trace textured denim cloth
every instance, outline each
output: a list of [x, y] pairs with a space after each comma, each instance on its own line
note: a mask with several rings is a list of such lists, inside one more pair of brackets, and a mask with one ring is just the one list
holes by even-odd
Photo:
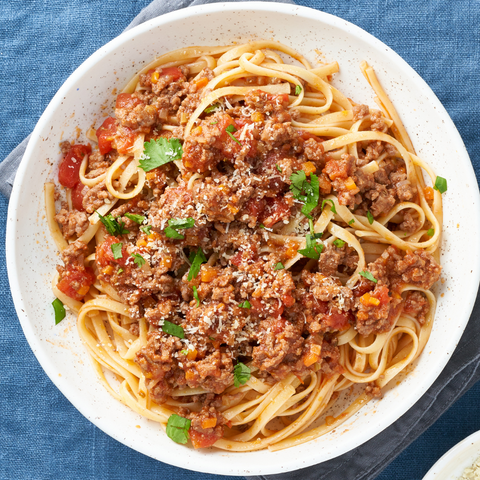
[[[0, 366], [0, 479], [149, 479], [202, 480], [215, 477], [169, 466], [146, 457], [116, 442], [84, 419], [62, 395], [45, 375], [26, 342], [16, 317], [8, 286], [4, 262], [0, 266], [0, 351], [2, 355]], [[11, 0], [0, 7], [0, 126], [0, 158], [6, 157], [28, 134], [54, 94], [71, 72], [87, 57], [134, 21], [138, 23], [161, 13], [190, 5], [189, 1], [157, 1], [141, 13], [150, 0], [91, 0], [86, 2], [77, 0]], [[478, 176], [480, 172], [479, 108], [480, 22], [480, 5], [478, 0], [426, 1], [359, 0], [351, 1], [302, 0], [297, 3], [333, 14], [357, 24], [383, 41], [407, 60], [430, 85], [447, 109], [462, 135]], [[400, 453], [479, 379], [480, 329], [478, 303], [461, 343], [440, 378], [416, 405], [386, 431], [357, 450], [319, 466], [269, 479], [396, 479], [405, 480], [420, 479], [437, 459], [453, 445], [480, 427], [478, 404], [480, 384], [476, 385], [405, 451]], [[10, 166], [0, 167], [0, 191], [9, 195], [8, 180], [21, 151], [10, 157]], [[7, 201], [0, 196], [0, 214], [5, 226], [7, 214]], [[479, 239], [467, 239], [461, 248], [467, 248]], [[5, 249], [4, 234], [0, 238], [0, 249]], [[381, 472], [398, 455], [397, 459]]]

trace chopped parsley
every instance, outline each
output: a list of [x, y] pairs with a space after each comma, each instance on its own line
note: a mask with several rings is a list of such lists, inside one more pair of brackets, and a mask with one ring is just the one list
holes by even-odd
[[139, 254], [137, 253], [135, 253], [131, 255], [134, 259], [134, 263], [139, 267], [143, 266], [146, 262], [144, 258]]
[[321, 207], [322, 211], [327, 203], [330, 203], [331, 205], [331, 210], [334, 214], [338, 214], [337, 213], [335, 206], [334, 201], [330, 199], [324, 199], [322, 202]]
[[313, 236], [307, 233], [306, 238], [306, 248], [299, 250], [297, 252], [306, 257], [317, 260], [320, 258], [320, 255], [324, 247], [323, 244], [318, 244]]
[[251, 371], [249, 367], [244, 364], [240, 362], [235, 365], [234, 370], [234, 385], [237, 389], [240, 385], [243, 385], [250, 379], [251, 375]]
[[348, 223], [349, 226], [350, 224], [350, 226], [354, 224], [355, 223], [355, 219], [352, 218]]
[[302, 91], [303, 90], [301, 86], [300, 85], [296, 85], [295, 91], [295, 95], [298, 95], [296, 96], [300, 95], [300, 94]]
[[310, 212], [318, 205], [319, 197], [319, 181], [317, 176], [313, 172], [310, 176], [310, 182], [307, 181], [305, 171], [300, 170], [290, 176], [291, 183], [290, 187], [295, 199], [304, 203], [301, 212], [306, 216], [310, 218]]
[[188, 356], [188, 350], [186, 349], [182, 350], [181, 349], [180, 353], [186, 356], [187, 354]]
[[368, 209], [367, 213], [367, 217], [369, 224], [373, 224], [374, 220], [374, 218], [371, 212]]
[[210, 125], [214, 125], [218, 124], [218, 121], [213, 121], [215, 122], [210, 122]]
[[236, 127], [232, 124], [231, 124], [226, 127], [226, 131], [227, 133], [231, 138], [233, 140], [236, 142], [241, 145], [241, 143], [232, 133], [237, 131]]
[[435, 182], [434, 189], [438, 191], [442, 194], [446, 192], [447, 190], [447, 181], [445, 178], [438, 176], [437, 175]]
[[163, 325], [162, 328], [163, 332], [182, 339], [185, 338], [184, 333], [184, 331], [182, 327], [166, 320], [165, 320]]
[[151, 225], [146, 225], [141, 227], [140, 226], [140, 230], [147, 235], [150, 235], [152, 227]]
[[177, 230], [182, 229], [192, 228], [194, 226], [195, 222], [191, 216], [185, 219], [168, 219], [168, 226], [164, 230], [165, 235], [169, 238], [178, 239], [185, 239], [184, 235], [179, 233]]
[[116, 273], [118, 274], [116, 275], [119, 275], [124, 272], [123, 268], [119, 268]]
[[277, 164], [275, 164], [275, 166], [276, 168], [279, 173], [282, 173], [282, 168]]
[[55, 319], [55, 325], [59, 324], [65, 317], [66, 316], [66, 312], [64, 306], [64, 305], [57, 297], [52, 303], [53, 309], [54, 307]]
[[196, 278], [200, 270], [201, 264], [206, 262], [207, 260], [203, 251], [201, 247], [199, 247], [197, 251], [193, 256], [193, 252], [190, 257], [191, 265], [187, 280], [190, 281], [194, 278]]
[[[222, 106], [218, 103], [215, 103], [205, 108], [204, 112], [206, 113], [210, 113], [215, 111], [217, 109], [221, 107]], [[216, 123], [218, 123], [217, 121]]]
[[249, 301], [247, 300], [243, 302], [238, 304], [238, 305], [240, 308], [251, 309], [251, 305]]
[[112, 249], [114, 259], [117, 260], [123, 257], [122, 251], [123, 243], [119, 242], [121, 243], [116, 243], [111, 245], [111, 251]]
[[193, 286], [193, 295], [196, 301], [198, 308], [200, 305], [200, 301], [197, 288], [196, 286]]
[[181, 159], [183, 152], [182, 146], [179, 139], [175, 138], [167, 139], [162, 137], [152, 141], [144, 143], [144, 151], [139, 163], [141, 168], [146, 172], [148, 172], [156, 168], [172, 161]]
[[336, 239], [333, 243], [337, 248], [341, 248], [345, 245], [345, 241], [344, 241], [340, 239]]
[[142, 215], [140, 215], [129, 213], [125, 213], [125, 215], [124, 216], [140, 225], [142, 224], [146, 217]]
[[259, 226], [259, 228], [264, 229], [266, 228], [264, 224], [261, 223]]
[[283, 264], [280, 262], [279, 262], [275, 265], [274, 269], [275, 271], [284, 269], [285, 268]]
[[378, 283], [378, 280], [374, 278], [372, 274], [370, 272], [366, 271], [362, 271], [358, 274], [369, 280], [375, 283]]
[[169, 418], [167, 424], [166, 430], [167, 436], [175, 442], [181, 444], [186, 444], [189, 438], [189, 434], [188, 432], [191, 424], [191, 420], [180, 416], [176, 414], [172, 414]]
[[116, 219], [110, 214], [103, 216], [96, 210], [96, 212], [99, 216], [100, 220], [105, 227], [107, 231], [110, 235], [117, 236], [130, 233], [127, 229], [124, 228], [125, 224], [123, 221], [118, 222], [118, 216]]
[[436, 231], [432, 228], [431, 228], [427, 231], [427, 235], [431, 237], [434, 236], [435, 232]]

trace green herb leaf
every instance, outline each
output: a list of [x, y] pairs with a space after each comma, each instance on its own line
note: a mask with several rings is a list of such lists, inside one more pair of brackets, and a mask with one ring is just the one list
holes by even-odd
[[191, 420], [180, 416], [176, 414], [172, 414], [169, 418], [167, 423], [166, 432], [168, 437], [177, 443], [182, 444], [186, 444], [189, 438], [189, 434], [188, 431], [191, 425]]
[[191, 261], [192, 262], [189, 273], [187, 279], [189, 281], [190, 281], [194, 278], [196, 278], [200, 270], [201, 264], [207, 261], [207, 260], [204, 253], [201, 248], [200, 246]]
[[318, 204], [319, 198], [319, 182], [318, 177], [314, 174], [310, 174], [310, 182], [307, 181], [305, 171], [300, 170], [290, 176], [291, 183], [290, 188], [294, 196], [294, 198], [304, 203], [301, 212], [308, 217], [310, 213]]
[[173, 336], [175, 336], [182, 339], [185, 338], [184, 333], [184, 331], [182, 327], [171, 322], [165, 320], [163, 325], [162, 327], [162, 331]]
[[221, 106], [219, 103], [215, 103], [205, 108], [204, 112], [206, 113], [210, 113], [214, 111]]
[[260, 224], [259, 227], [259, 228], [264, 229], [266, 228], [264, 224]]
[[144, 151], [139, 163], [141, 168], [146, 172], [150, 171], [156, 168], [172, 161], [181, 159], [183, 152], [182, 146], [179, 139], [173, 138], [167, 139], [163, 137], [144, 143]]
[[131, 255], [134, 259], [134, 263], [139, 267], [143, 266], [146, 262], [144, 258], [139, 254], [137, 253], [135, 253]]
[[243, 302], [238, 304], [238, 305], [240, 308], [251, 309], [251, 305], [249, 301], [247, 300]]
[[53, 309], [54, 307], [55, 319], [55, 325], [59, 324], [65, 317], [66, 316], [66, 312], [64, 306], [64, 305], [57, 297], [52, 303]]
[[125, 215], [124, 216], [137, 223], [141, 225], [145, 219], [146, 217], [142, 215], [140, 215], [129, 213], [125, 213]]
[[300, 94], [302, 91], [302, 87], [300, 85], [296, 85], [295, 91], [295, 95], [298, 95], [296, 96], [300, 95]]
[[240, 362], [235, 365], [234, 370], [234, 385], [237, 389], [240, 385], [243, 385], [250, 379], [251, 375], [251, 371], [249, 367], [248, 367], [244, 364]]
[[123, 243], [119, 242], [121, 243], [116, 243], [111, 245], [111, 251], [112, 249], [114, 259], [117, 260], [123, 257], [122, 252]]
[[322, 237], [323, 236], [323, 232], [320, 232], [316, 233], [312, 235], [312, 239], [317, 239]]
[[299, 250], [297, 252], [306, 257], [317, 260], [320, 258], [320, 255], [324, 248], [323, 244], [318, 244], [314, 238], [310, 234], [306, 234], [306, 248]]
[[237, 131], [236, 127], [232, 124], [231, 124], [227, 126], [226, 130], [227, 134], [231, 137], [231, 139], [238, 143], [240, 146], [241, 144], [241, 143], [232, 133]]
[[427, 235], [431, 237], [435, 234], [435, 230], [432, 228], [431, 228], [427, 231]]
[[374, 220], [374, 218], [371, 212], [368, 209], [367, 213], [367, 217], [369, 224], [373, 224]]
[[378, 283], [378, 280], [374, 278], [372, 274], [370, 272], [366, 271], [362, 271], [358, 273], [365, 278], [375, 283]]
[[335, 204], [333, 200], [329, 199], [325, 199], [322, 201], [321, 208], [323, 210], [326, 204], [329, 203], [331, 204], [331, 210], [335, 215], [337, 212], [335, 206]]
[[146, 225], [141, 227], [140, 226], [140, 230], [147, 235], [150, 235], [152, 227], [151, 225]]
[[116, 220], [111, 214], [103, 216], [96, 210], [100, 220], [105, 227], [107, 231], [110, 235], [117, 236], [130, 233], [127, 229], [124, 228], [125, 224], [124, 221], [118, 222], [118, 216]]
[[214, 125], [218, 124], [218, 121], [213, 121], [215, 122], [210, 122], [210, 125]]
[[285, 268], [283, 264], [280, 262], [279, 262], [275, 265], [274, 269], [275, 271], [284, 269]]
[[166, 227], [164, 230], [164, 232], [167, 238], [178, 239], [184, 239], [185, 237], [184, 235], [177, 232], [174, 228], [170, 227]]
[[282, 168], [277, 164], [275, 164], [275, 166], [278, 172], [282, 173]]
[[180, 353], [186, 356], [188, 354], [188, 350], [186, 349], [182, 350], [181, 349]]
[[443, 194], [444, 193], [447, 191], [447, 181], [445, 178], [438, 176], [437, 175], [434, 187], [434, 189], [438, 191]]
[[117, 271], [117, 275], [119, 275], [124, 272], [123, 268], [119, 268]]
[[355, 223], [355, 219], [352, 218], [348, 223], [349, 226], [350, 224], [350, 226], [354, 224]]
[[200, 301], [197, 288], [196, 286], [193, 286], [193, 295], [196, 301], [198, 308], [200, 305]]
[[337, 248], [341, 248], [345, 245], [345, 241], [344, 241], [340, 239], [336, 239], [333, 243]]

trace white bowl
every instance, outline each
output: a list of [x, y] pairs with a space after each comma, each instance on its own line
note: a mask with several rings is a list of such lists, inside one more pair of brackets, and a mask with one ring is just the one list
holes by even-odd
[[427, 473], [422, 480], [458, 480], [466, 468], [471, 467], [474, 462], [480, 457], [480, 431], [477, 431], [456, 445], [443, 455]]
[[[423, 394], [438, 376], [453, 353], [471, 313], [479, 282], [479, 257], [472, 257], [470, 248], [461, 248], [466, 239], [479, 238], [479, 192], [470, 160], [456, 128], [435, 95], [413, 69], [387, 46], [359, 28], [334, 16], [299, 6], [271, 3], [227, 3], [200, 6], [178, 11], [149, 21], [118, 37], [97, 51], [74, 72], [55, 96], [37, 124], [17, 175], [10, 203], [7, 230], [7, 263], [12, 294], [21, 324], [32, 349], [49, 377], [83, 415], [112, 437], [136, 450], [159, 460], [188, 469], [219, 474], [242, 475], [282, 473], [320, 463], [349, 451], [378, 434], [405, 413]], [[444, 284], [437, 285], [439, 304], [434, 328], [426, 348], [414, 368], [410, 368], [403, 382], [388, 391], [381, 401], [371, 402], [353, 418], [326, 436], [301, 446], [278, 452], [231, 453], [217, 450], [197, 451], [172, 443], [156, 423], [145, 420], [112, 398], [97, 380], [75, 328], [75, 319], [71, 315], [56, 327], [50, 303], [53, 299], [50, 285], [58, 255], [45, 223], [42, 188], [44, 182], [56, 178], [60, 141], [77, 137], [77, 126], [85, 132], [95, 119], [99, 125], [103, 105], [112, 106], [115, 98], [111, 91], [116, 87], [122, 87], [135, 72], [157, 55], [182, 46], [224, 44], [271, 38], [292, 46], [315, 62], [319, 49], [328, 61], [339, 60], [341, 70], [333, 82], [348, 96], [359, 102], [373, 105], [373, 93], [361, 75], [359, 64], [364, 58], [374, 67], [382, 84], [399, 110], [419, 155], [429, 162], [438, 174], [448, 179], [448, 192], [444, 195], [445, 217], [442, 263]]]

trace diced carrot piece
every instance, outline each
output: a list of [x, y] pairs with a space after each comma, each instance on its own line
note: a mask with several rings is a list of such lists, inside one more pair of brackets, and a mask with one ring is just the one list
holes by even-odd
[[213, 280], [217, 277], [217, 270], [213, 267], [211, 267], [207, 265], [203, 265], [201, 269], [201, 281], [207, 283], [211, 282]]
[[308, 161], [309, 162], [302, 163], [302, 169], [305, 173], [308, 176], [316, 171], [316, 168], [314, 164], [313, 163]]
[[312, 352], [309, 352], [305, 357], [303, 361], [304, 365], [307, 367], [311, 366], [319, 360], [319, 356]]
[[199, 89], [205, 87], [208, 83], [208, 79], [204, 77], [205, 78], [198, 79], [200, 80], [195, 81], [195, 84], [198, 90]]
[[216, 426], [217, 422], [217, 418], [215, 417], [210, 417], [212, 418], [208, 418], [202, 421], [201, 425], [202, 429], [214, 428]]
[[348, 190], [353, 190], [357, 188], [357, 187], [354, 181], [351, 177], [348, 177], [346, 181], [345, 180], [345, 185]]

